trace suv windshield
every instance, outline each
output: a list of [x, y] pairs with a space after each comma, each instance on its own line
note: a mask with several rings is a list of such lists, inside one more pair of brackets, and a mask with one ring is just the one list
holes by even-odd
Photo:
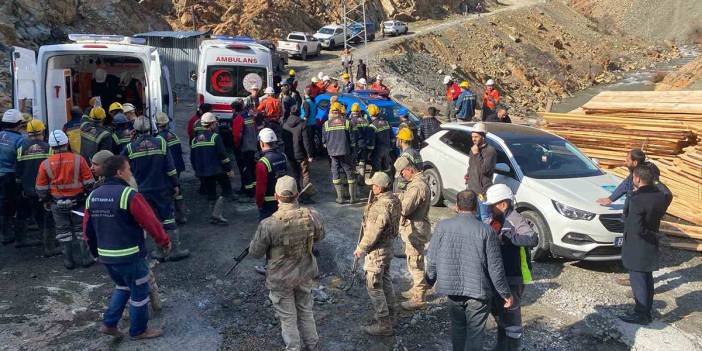
[[521, 140], [507, 141], [510, 149], [514, 157], [525, 176], [538, 179], [550, 179], [571, 178], [588, 177], [602, 175], [602, 171], [586, 156], [580, 152], [577, 148], [565, 140], [559, 139], [553, 139], [551, 140]]
[[326, 28], [321, 28], [318, 32], [318, 33], [325, 34], [330, 34], [328, 35], [334, 34], [334, 29], [324, 27]]
[[267, 80], [267, 71], [265, 67], [239, 66], [228, 65], [224, 66], [207, 66], [207, 74], [206, 89], [208, 93], [214, 96], [227, 97], [245, 97], [249, 95], [247, 89], [252, 85], [258, 86], [261, 90], [265, 89]]

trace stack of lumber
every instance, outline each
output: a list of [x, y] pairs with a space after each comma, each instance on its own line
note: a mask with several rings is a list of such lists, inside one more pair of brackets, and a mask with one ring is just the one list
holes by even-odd
[[702, 252], [702, 145], [696, 145], [702, 138], [702, 91], [646, 92], [621, 92], [611, 91], [600, 93], [580, 108], [567, 114], [547, 113], [542, 114], [546, 129], [571, 141], [590, 157], [598, 158], [602, 167], [611, 169], [612, 173], [625, 178], [630, 171], [621, 166], [628, 150], [632, 148], [641, 148], [661, 170], [661, 181], [668, 186], [674, 195], [674, 199], [667, 213], [695, 225], [676, 224], [669, 222], [664, 225], [662, 231], [672, 238], [665, 243], [673, 247]]

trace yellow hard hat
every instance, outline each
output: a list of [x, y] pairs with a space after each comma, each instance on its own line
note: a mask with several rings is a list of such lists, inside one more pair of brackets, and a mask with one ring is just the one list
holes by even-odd
[[412, 141], [413, 139], [413, 133], [409, 128], [403, 127], [398, 132], [396, 138], [399, 140], [408, 141]]
[[28, 122], [26, 129], [27, 133], [40, 133], [44, 131], [45, 130], [45, 126], [43, 122], [39, 120], [35, 119], [32, 119], [32, 120]]
[[289, 76], [295, 76], [296, 73], [294, 69], [290, 69], [289, 72]]
[[358, 103], [354, 103], [351, 108], [351, 112], [360, 112], [361, 110], [360, 105]]
[[92, 108], [89, 114], [90, 119], [103, 120], [106, 116], [105, 110], [101, 107], [96, 107]]
[[469, 82], [464, 80], [465, 81], [462, 81], [459, 85], [460, 88], [462, 88], [466, 89], [470, 87], [470, 86]]
[[368, 104], [367, 110], [371, 117], [372, 116], [376, 116], [380, 113], [380, 109], [375, 105], [374, 104], [370, 104], [369, 106]]
[[343, 73], [342, 75], [341, 73], [341, 78], [344, 79], [349, 79], [350, 77], [351, 76], [347, 73]]
[[342, 104], [341, 104], [337, 102], [332, 103], [332, 104], [330, 108], [330, 112], [334, 111], [341, 112], [342, 112], [343, 108]]
[[122, 105], [118, 102], [112, 102], [114, 103], [110, 104], [108, 111], [111, 112], [115, 111], [116, 110], [121, 110], [123, 109]]

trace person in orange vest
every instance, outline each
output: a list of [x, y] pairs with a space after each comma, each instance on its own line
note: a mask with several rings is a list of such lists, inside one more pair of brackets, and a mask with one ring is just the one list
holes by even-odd
[[383, 83], [383, 77], [379, 74], [376, 78], [375, 82], [371, 84], [370, 89], [370, 90], [374, 90], [380, 92], [389, 94], [390, 93], [390, 89], [384, 84]]
[[95, 182], [89, 167], [85, 159], [79, 155], [71, 153], [68, 148], [69, 140], [65, 133], [60, 130], [54, 130], [49, 135], [49, 145], [54, 153], [41, 163], [36, 180], [36, 192], [46, 208], [50, 208], [54, 219], [56, 231], [56, 239], [61, 242], [64, 259], [64, 266], [68, 269], [73, 269], [76, 263], [84, 267], [91, 266], [94, 262], [82, 237], [82, 219], [72, 211], [77, 210], [81, 212], [85, 195], [93, 186]]
[[484, 121], [486, 120], [487, 116], [494, 114], [498, 103], [500, 102], [500, 95], [498, 90], [494, 88], [495, 82], [493, 79], [489, 79], [486, 83], [486, 86], [482, 101], [483, 100], [481, 120]]
[[335, 94], [339, 93], [339, 91], [338, 80], [334, 78], [329, 78], [328, 84], [326, 88], [326, 92], [328, 93]]
[[448, 75], [444, 77], [443, 83], [446, 87], [446, 96], [447, 100], [446, 111], [446, 115], [449, 123], [453, 120], [458, 121], [455, 115], [456, 114], [455, 107], [455, 102], [460, 95], [461, 91], [460, 87], [454, 80], [451, 76]]
[[280, 118], [282, 114], [282, 110], [280, 100], [275, 97], [275, 91], [273, 87], [267, 87], [264, 91], [264, 97], [260, 101], [256, 111], [265, 113], [266, 120], [273, 121], [277, 122]]

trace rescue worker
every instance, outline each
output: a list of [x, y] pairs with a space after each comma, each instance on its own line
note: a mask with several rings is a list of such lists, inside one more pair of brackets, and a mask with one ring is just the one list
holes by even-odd
[[45, 208], [50, 208], [54, 219], [56, 231], [56, 238], [62, 246], [64, 266], [68, 269], [74, 269], [76, 264], [86, 267], [91, 266], [94, 262], [82, 237], [81, 217], [71, 211], [80, 210], [83, 204], [84, 196], [93, 186], [95, 182], [86, 160], [79, 155], [71, 153], [68, 149], [68, 137], [60, 130], [54, 130], [49, 135], [49, 144], [53, 153], [40, 164], [36, 181], [36, 191], [39, 198], [44, 204]]
[[455, 105], [455, 115], [457, 119], [464, 122], [471, 121], [475, 115], [476, 102], [476, 98], [472, 91], [469, 88], [470, 86], [468, 81], [462, 81], [459, 86], [461, 90], [460, 94], [454, 103]]
[[485, 91], [483, 95], [482, 102], [483, 103], [482, 108], [481, 121], [485, 121], [488, 116], [493, 114], [497, 105], [500, 101], [500, 95], [498, 90], [494, 88], [495, 82], [493, 79], [489, 79], [486, 83]]
[[282, 115], [282, 109], [280, 100], [274, 96], [276, 91], [271, 87], [267, 87], [264, 91], [265, 95], [260, 101], [256, 111], [264, 113], [268, 121], [274, 121], [279, 124], [279, 120]]
[[256, 185], [255, 188], [255, 199], [259, 212], [259, 221], [269, 217], [278, 210], [278, 202], [275, 197], [275, 185], [277, 180], [287, 174], [287, 161], [285, 155], [275, 149], [278, 139], [274, 132], [269, 128], [264, 128], [258, 133], [259, 145], [262, 155], [256, 165], [255, 172]]
[[162, 336], [162, 331], [148, 327], [150, 294], [149, 269], [145, 259], [147, 252], [143, 232], [147, 232], [166, 253], [170, 251], [171, 243], [161, 224], [143, 196], [128, 185], [127, 180], [132, 177], [129, 164], [125, 158], [120, 156], [112, 156], [104, 162], [103, 173], [106, 178], [105, 184], [93, 191], [87, 198], [83, 220], [84, 234], [91, 253], [103, 264], [116, 286], [108, 307], [104, 314], [100, 332], [116, 337], [123, 336], [117, 327], [125, 308], [129, 303], [129, 317], [130, 321], [129, 334], [133, 339], [147, 339]]
[[89, 120], [81, 124], [80, 132], [81, 136], [80, 149], [80, 154], [86, 161], [91, 159], [94, 154], [101, 150], [108, 150], [112, 151], [114, 148], [111, 132], [102, 124], [106, 117], [105, 110], [101, 107], [93, 107], [89, 114]]
[[79, 152], [80, 150], [81, 131], [80, 128], [82, 123], [84, 122], [83, 119], [87, 119], [87, 116], [84, 115], [79, 106], [74, 106], [71, 110], [71, 118], [64, 125], [62, 129], [69, 139], [70, 150], [74, 152]]
[[350, 81], [350, 77], [349, 73], [343, 73], [342, 75], [341, 73], [342, 84], [341, 93], [346, 93], [348, 94], [353, 92], [354, 90], [354, 84]]
[[338, 81], [336, 78], [332, 78], [327, 76], [325, 76], [326, 81], [326, 92], [332, 94], [338, 94], [340, 90], [339, 86]]
[[123, 156], [128, 158], [131, 170], [137, 183], [139, 191], [147, 201], [160, 220], [172, 244], [172, 250], [168, 256], [162, 249], [157, 249], [152, 253], [152, 257], [162, 262], [167, 260], [176, 261], [189, 257], [190, 252], [185, 249], [181, 249], [180, 234], [175, 220], [172, 198], [180, 192], [177, 172], [165, 138], [151, 135], [151, 122], [146, 116], [139, 116], [134, 123], [134, 128], [137, 133], [136, 139], [126, 146]]
[[258, 133], [254, 119], [254, 114], [244, 110], [244, 103], [241, 101], [236, 101], [232, 104], [235, 115], [233, 119], [233, 136], [237, 157], [237, 166], [239, 166], [243, 188], [243, 194], [248, 198], [246, 202], [250, 201], [254, 197], [255, 185], [255, 167], [256, 163], [255, 156], [258, 146], [257, 137]]
[[[396, 137], [397, 145], [400, 150], [400, 154], [399, 157], [405, 157], [409, 159], [412, 164], [416, 166], [418, 170], [423, 170], [423, 163], [419, 151], [412, 146], [414, 138], [413, 132], [408, 128], [404, 127], [399, 130]], [[408, 181], [402, 177], [396, 174], [396, 187], [395, 192], [405, 191]]]
[[391, 126], [380, 113], [380, 109], [375, 104], [371, 104], [366, 108], [371, 118], [371, 122], [369, 126], [372, 130], [373, 137], [369, 141], [369, 148], [371, 150], [371, 163], [375, 172], [380, 171], [388, 173], [391, 171], [392, 161], [391, 153], [393, 148], [393, 134]]
[[[184, 162], [181, 143], [177, 135], [169, 129], [170, 120], [167, 114], [163, 112], [158, 112], [156, 115], [156, 123], [158, 130], [158, 135], [166, 141], [169, 153], [172, 157], [177, 174], [178, 179], [180, 175], [185, 169], [185, 164]], [[187, 211], [182, 192], [174, 194], [175, 213], [175, 217], [177, 224], [183, 224], [187, 223]]]
[[193, 142], [192, 141], [195, 135], [203, 130], [201, 126], [198, 122], [200, 121], [200, 117], [206, 113], [211, 112], [212, 108], [212, 104], [204, 103], [199, 106], [194, 115], [190, 117], [187, 126], [187, 130], [189, 138], [189, 142]]
[[354, 90], [359, 90], [364, 91], [368, 89], [367, 82], [368, 81], [364, 78], [361, 78], [357, 80], [356, 83]]
[[320, 88], [318, 84], [320, 80], [316, 77], [312, 77], [311, 80], [311, 84], [306, 87], [310, 89], [309, 96], [313, 99], [318, 95], [322, 93], [323, 92]]
[[131, 142], [134, 135], [134, 131], [132, 128], [126, 115], [122, 113], [117, 113], [114, 117], [112, 122], [115, 128], [112, 134], [114, 148], [113, 153], [118, 154], [122, 153], [127, 144]]
[[363, 268], [366, 273], [366, 286], [374, 311], [374, 320], [371, 325], [363, 327], [363, 331], [371, 335], [388, 336], [393, 334], [393, 320], [396, 314], [395, 295], [390, 271], [393, 254], [393, 242], [399, 231], [401, 205], [399, 199], [390, 191], [391, 179], [383, 172], [376, 172], [371, 179], [367, 180], [366, 184], [372, 187], [373, 196], [363, 214], [363, 233], [362, 238], [354, 252], [355, 258], [366, 254]]
[[133, 123], [136, 119], [137, 118], [136, 109], [134, 105], [130, 103], [123, 103], [122, 106], [123, 112], [127, 118], [129, 122], [129, 123]]
[[288, 85], [293, 91], [297, 91], [297, 84], [296, 77], [296, 73], [294, 69], [290, 69], [288, 73], [289, 73], [289, 77], [284, 81], [285, 84], [289, 84]]
[[12, 219], [15, 214], [19, 192], [19, 188], [16, 182], [17, 150], [25, 138], [20, 133], [22, 118], [20, 111], [13, 109], [9, 109], [3, 113], [2, 122], [2, 131], [0, 131], [0, 209], [2, 237], [2, 244], [5, 245], [15, 242], [15, 236], [11, 233], [12, 223]]
[[538, 237], [531, 227], [525, 220], [514, 208], [514, 197], [510, 188], [504, 184], [495, 184], [488, 189], [486, 202], [492, 209], [492, 217], [488, 222], [501, 242], [500, 250], [508, 285], [514, 302], [510, 308], [505, 308], [503, 302], [498, 299], [493, 300], [491, 311], [498, 327], [496, 350], [516, 351], [520, 350], [520, 342], [523, 330], [521, 316], [521, 301], [525, 285], [530, 283], [532, 279], [531, 275], [530, 248], [538, 245]]
[[123, 114], [123, 109], [122, 105], [118, 102], [114, 102], [109, 105], [108, 111], [108, 115], [104, 121], [104, 125], [109, 128], [111, 128], [113, 123], [114, 117], [118, 114]]
[[[210, 220], [211, 224], [228, 225], [227, 219], [223, 217], [223, 201], [224, 197], [230, 197], [232, 190], [229, 179], [233, 174], [231, 167], [231, 163], [220, 137], [215, 131], [217, 130], [217, 121], [215, 115], [210, 112], [202, 115], [201, 122], [205, 130], [194, 138], [191, 144], [191, 163], [197, 176], [201, 178], [208, 201], [211, 213]], [[217, 186], [218, 182], [222, 190], [222, 196], [217, 196]]]
[[375, 82], [371, 83], [370, 90], [373, 90], [384, 94], [388, 94], [390, 93], [390, 89], [383, 83], [383, 77], [379, 74], [376, 78]]
[[398, 195], [402, 205], [399, 232], [402, 240], [405, 245], [405, 251], [407, 263], [407, 268], [412, 277], [412, 287], [407, 291], [401, 293], [402, 297], [409, 300], [402, 303], [401, 307], [406, 310], [413, 310], [423, 307], [426, 292], [430, 288], [425, 279], [424, 253], [425, 247], [431, 238], [431, 227], [428, 217], [430, 206], [430, 189], [421, 171], [406, 157], [399, 157], [394, 165], [398, 176], [402, 176], [408, 183], [405, 192]]
[[331, 159], [331, 168], [332, 182], [337, 193], [336, 203], [341, 204], [345, 202], [344, 189], [344, 184], [341, 183], [341, 175], [338, 168], [341, 168], [347, 181], [349, 196], [349, 203], [354, 204], [357, 198], [356, 185], [356, 178], [353, 171], [353, 163], [351, 150], [350, 129], [350, 121], [346, 120], [341, 112], [341, 106], [338, 102], [331, 105], [329, 112], [329, 119], [324, 123], [323, 132], [323, 141], [326, 147], [328, 155]]
[[269, 297], [281, 325], [283, 339], [287, 350], [319, 350], [319, 339], [313, 313], [313, 299], [310, 290], [315, 286], [314, 279], [319, 273], [313, 250], [313, 244], [325, 238], [325, 230], [319, 214], [313, 209], [300, 207], [297, 202], [298, 191], [295, 179], [287, 175], [278, 179], [275, 183], [274, 197], [278, 205], [278, 210], [270, 217], [261, 221], [249, 246], [250, 255], [256, 258], [267, 257], [268, 267], [266, 277], [266, 286], [269, 290]]
[[461, 91], [459, 85], [453, 81], [455, 80], [451, 76], [447, 75], [444, 78], [443, 83], [446, 87], [446, 96], [447, 100], [446, 111], [446, 116], [449, 123], [453, 120], [456, 120], [455, 113], [455, 102], [460, 95]]
[[39, 120], [33, 119], [27, 125], [26, 129], [28, 136], [20, 145], [17, 151], [17, 164], [16, 171], [17, 183], [21, 185], [21, 195], [18, 200], [17, 213], [15, 225], [15, 247], [40, 246], [39, 240], [27, 240], [27, 220], [33, 218], [38, 226], [43, 239], [44, 257], [51, 257], [60, 253], [56, 248], [55, 238], [52, 231], [52, 226], [47, 221], [46, 211], [37, 195], [35, 185], [39, 166], [49, 155], [49, 145], [44, 140], [45, 125]]
[[361, 178], [365, 180], [366, 174], [366, 163], [369, 157], [369, 151], [370, 139], [374, 137], [372, 129], [369, 127], [369, 123], [367, 117], [363, 112], [358, 103], [354, 103], [351, 107], [350, 121], [351, 135], [351, 145], [353, 153], [353, 158], [357, 173]]
[[411, 142], [411, 147], [418, 151], [420, 148], [417, 136], [418, 134], [417, 125], [411, 120], [409, 115], [409, 111], [405, 109], [399, 110], [399, 120], [400, 122], [398, 126], [398, 131], [403, 128], [407, 128], [412, 132], [413, 138]]

